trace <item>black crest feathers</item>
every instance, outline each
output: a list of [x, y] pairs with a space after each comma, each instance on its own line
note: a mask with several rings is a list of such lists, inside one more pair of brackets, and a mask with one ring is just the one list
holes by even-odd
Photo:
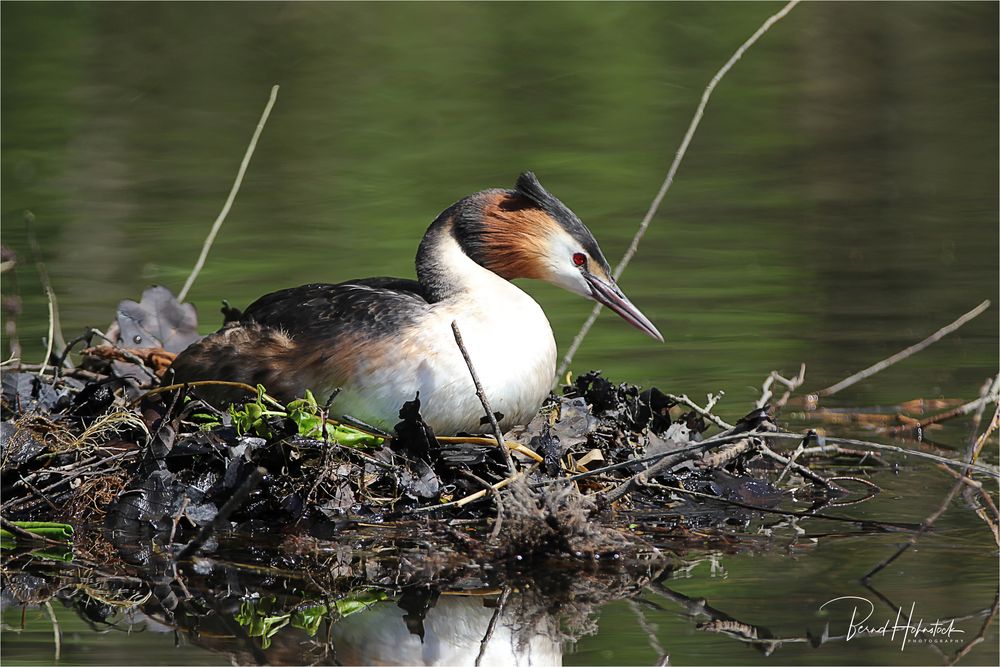
[[552, 209], [554, 205], [561, 206], [561, 203], [546, 190], [540, 183], [532, 171], [526, 171], [519, 175], [515, 187], [516, 191], [529, 199], [544, 209]]

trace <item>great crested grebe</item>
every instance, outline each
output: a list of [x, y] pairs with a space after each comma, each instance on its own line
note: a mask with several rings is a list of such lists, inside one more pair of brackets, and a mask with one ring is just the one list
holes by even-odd
[[[308, 388], [322, 401], [340, 388], [330, 410], [390, 431], [402, 405], [419, 394], [422, 417], [437, 434], [480, 433], [489, 430], [468, 369], [452, 334], [451, 323], [455, 320], [493, 410], [502, 414], [501, 429], [528, 422], [535, 415], [552, 386], [556, 365], [556, 346], [550, 324], [538, 303], [509, 281], [515, 278], [539, 278], [606, 305], [632, 325], [661, 342], [663, 338], [651, 322], [621, 292], [593, 235], [572, 211], [544, 189], [531, 171], [520, 175], [513, 190], [494, 189], [478, 192], [451, 205], [434, 220], [421, 241], [416, 259], [417, 280], [377, 277], [332, 284], [311, 284], [279, 291], [261, 297], [244, 311], [241, 318], [185, 349], [172, 364], [175, 383], [215, 378], [264, 385], [271, 394], [286, 401], [302, 396]], [[210, 400], [229, 398], [216, 393]]]

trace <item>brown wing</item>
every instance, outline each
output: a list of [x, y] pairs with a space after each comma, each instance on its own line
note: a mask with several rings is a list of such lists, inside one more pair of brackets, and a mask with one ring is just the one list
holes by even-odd
[[[306, 389], [339, 385], [348, 378], [365, 343], [381, 339], [414, 319], [428, 306], [418, 282], [388, 278], [373, 278], [336, 284], [313, 284], [282, 290], [263, 296], [248, 307], [239, 322], [231, 323], [187, 348], [173, 363], [174, 383], [210, 379], [242, 382], [252, 386], [263, 384], [273, 396], [286, 400], [301, 397]], [[196, 393], [217, 405], [243, 397], [241, 391], [221, 388], [199, 388]]]

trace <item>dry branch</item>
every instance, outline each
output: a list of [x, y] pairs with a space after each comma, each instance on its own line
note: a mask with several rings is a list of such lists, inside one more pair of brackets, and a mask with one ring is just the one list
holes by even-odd
[[756, 402], [755, 407], [760, 409], [767, 405], [770, 400], [773, 396], [772, 386], [776, 381], [786, 387], [786, 391], [780, 399], [773, 404], [773, 412], [776, 412], [786, 404], [792, 393], [802, 385], [805, 379], [806, 363], [801, 363], [798, 375], [790, 379], [784, 377], [776, 370], [771, 372], [762, 384], [762, 390], [760, 399]]
[[476, 393], [485, 411], [498, 445], [504, 456], [510, 473], [512, 477], [517, 471], [509, 450], [505, 443], [504, 438], [488, 400], [463, 341], [457, 322], [453, 321], [451, 325], [456, 343], [459, 348], [469, 370], [476, 389]]
[[990, 300], [985, 300], [973, 309], [966, 313], [950, 324], [943, 327], [923, 340], [875, 364], [815, 393], [818, 397], [828, 397], [869, 377], [921, 351], [956, 330], [982, 313], [990, 306]]
[[279, 85], [274, 85], [271, 90], [270, 97], [255, 130], [247, 149], [230, 192], [203, 245], [201, 252], [195, 265], [187, 279], [177, 298], [178, 302], [183, 302], [203, 267], [217, 234], [228, 214], [232, 206], [252, 157], [258, 140], [266, 123], [277, 96]]
[[[752, 45], [776, 23], [783, 18], [798, 4], [799, 0], [791, 0], [780, 10], [768, 18], [733, 54], [711, 79], [704, 90], [698, 106], [659, 190], [642, 220], [628, 248], [614, 270], [614, 278], [618, 280], [636, 252], [639, 244], [672, 184], [680, 164], [684, 157], [698, 127], [710, 98], [716, 87], [722, 79]], [[602, 309], [602, 305], [598, 303], [594, 307], [574, 339], [556, 373], [557, 380], [565, 373], [582, 342], [592, 327]]]

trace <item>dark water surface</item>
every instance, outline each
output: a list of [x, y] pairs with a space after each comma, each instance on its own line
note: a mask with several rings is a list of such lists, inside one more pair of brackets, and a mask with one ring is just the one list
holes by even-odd
[[[478, 189], [510, 186], [528, 168], [590, 226], [614, 265], [663, 178], [708, 78], [778, 4], [372, 4], [4, 3], [2, 10], [2, 243], [19, 253], [16, 273], [3, 273], [3, 293], [24, 300], [16, 328], [26, 362], [42, 361], [48, 318], [46, 302], [27, 242], [22, 212], [30, 208], [68, 339], [90, 326], [107, 327], [117, 303], [155, 282], [179, 290], [226, 195], [272, 83], [282, 89], [238, 198], [189, 299], [198, 306], [204, 333], [218, 327], [221, 298], [240, 306], [277, 287], [371, 275], [411, 276], [415, 248], [427, 224], [450, 203]], [[621, 284], [668, 339], [662, 346], [604, 313], [572, 366], [578, 371], [600, 367], [609, 377], [695, 396], [726, 390], [719, 412], [731, 421], [748, 411], [767, 372], [808, 366], [806, 389], [822, 388], [916, 341], [988, 298], [998, 303], [998, 12], [996, 3], [804, 3], [762, 39], [721, 83], [660, 213]], [[865, 533], [852, 524], [780, 528], [762, 549], [687, 551], [663, 586], [781, 638], [844, 633], [850, 607], [821, 616], [817, 607], [833, 597], [855, 595], [872, 599], [880, 624], [910, 603], [926, 621], [959, 616], [962, 641], [975, 636], [997, 593], [996, 545], [989, 531], [959, 497], [928, 536], [864, 588], [857, 580], [907, 536]], [[786, 643], [769, 656], [732, 636], [696, 628], [706, 620], [655, 587], [645, 588], [639, 603], [611, 602], [599, 607], [597, 632], [559, 650], [565, 664], [653, 664], [660, 654], [635, 614], [637, 607], [672, 664], [940, 664], [962, 644], [907, 644], [880, 638]], [[984, 380], [999, 370], [997, 306], [923, 353], [830, 399], [829, 406], [893, 405], [912, 398], [975, 398]], [[180, 637], [153, 623], [142, 633], [95, 633], [70, 609], [60, 609], [64, 663], [227, 664], [209, 641]], [[919, 522], [934, 510], [953, 482], [938, 469], [909, 462], [898, 472], [876, 472], [883, 493], [870, 503], [841, 509], [842, 515]], [[4, 662], [46, 664], [52, 660], [51, 626], [44, 610], [17, 607], [4, 610]], [[562, 352], [588, 312], [590, 303], [550, 286], [525, 283], [550, 317]], [[998, 663], [996, 621], [963, 664]], [[962, 450], [969, 430], [964, 423], [932, 435], [946, 449]], [[456, 604], [456, 612], [477, 634], [482, 613]], [[344, 636], [368, 637], [356, 620]], [[997, 464], [995, 437], [984, 458]]]

